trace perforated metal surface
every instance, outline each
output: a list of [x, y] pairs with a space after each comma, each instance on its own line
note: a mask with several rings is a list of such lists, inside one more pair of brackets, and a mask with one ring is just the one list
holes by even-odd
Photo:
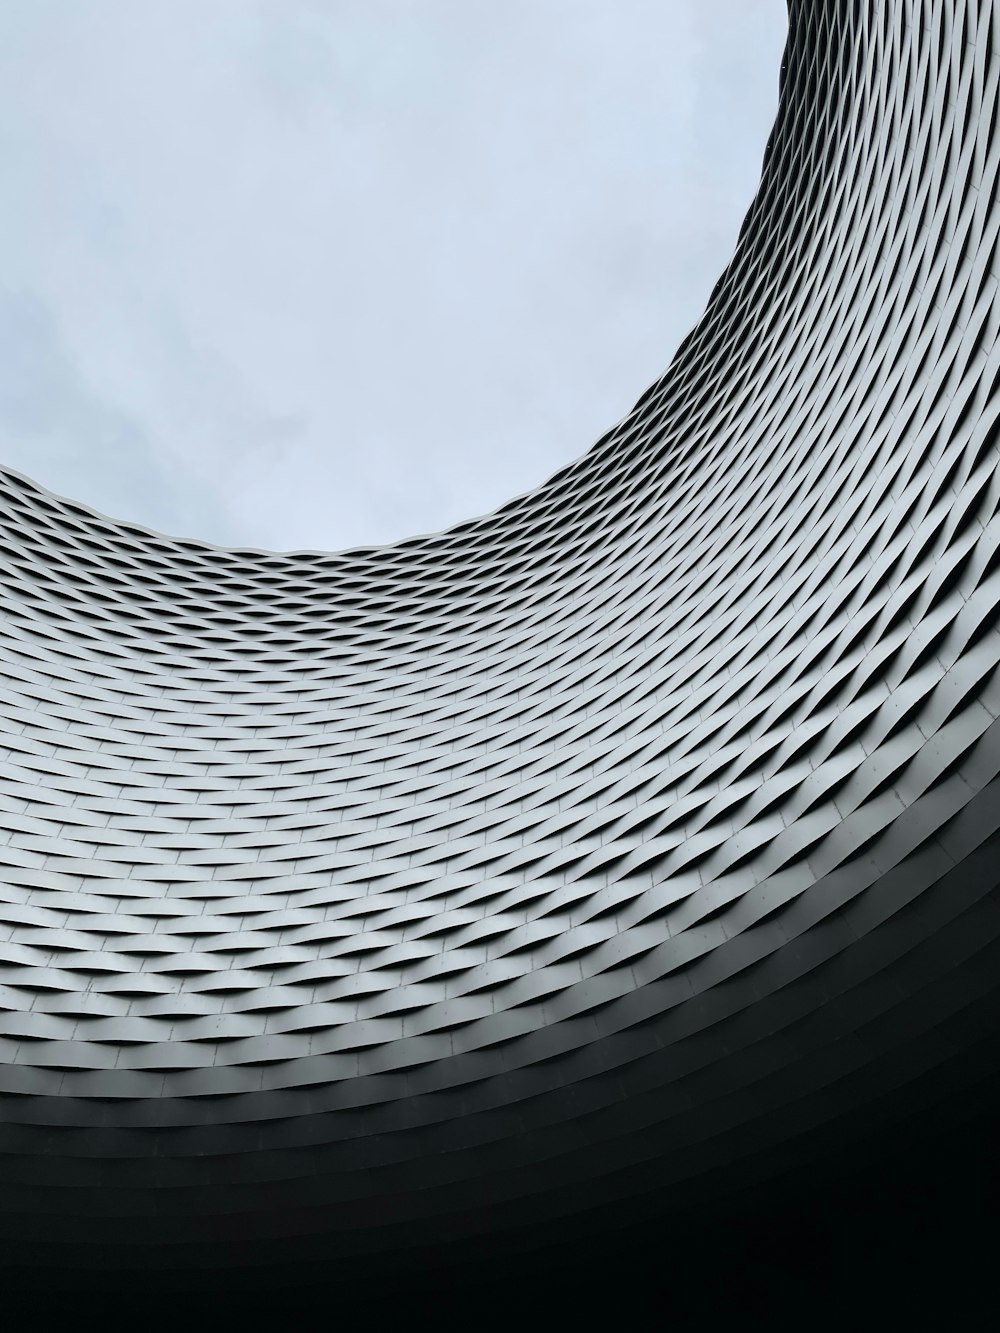
[[0, 990], [3, 1237], [22, 1259], [140, 1265], [257, 1262], [276, 1253], [345, 1254], [509, 1229], [653, 1186], [663, 1191], [836, 1123], [946, 1059], [955, 1041], [978, 1031], [997, 965], [1000, 529], [996, 179], [1000, 17], [994, 0], [795, 0], [778, 119], [737, 253], [670, 369], [614, 431], [548, 484], [490, 516], [434, 537], [344, 554], [232, 552], [112, 522], [3, 471]]

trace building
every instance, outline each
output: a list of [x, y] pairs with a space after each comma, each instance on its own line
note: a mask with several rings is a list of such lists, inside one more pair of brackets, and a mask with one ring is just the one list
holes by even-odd
[[10, 472], [2, 473], [3, 627], [0, 1153], [3, 1246], [18, 1263], [146, 1272], [376, 1260], [418, 1245], [473, 1253], [656, 1206], [681, 1208], [775, 1174], [974, 1081], [997, 1034], [1000, 594], [997, 129], [1000, 11], [994, 0], [793, 0], [778, 119], [737, 252], [670, 368], [613, 431], [546, 485], [493, 514], [432, 537], [342, 554], [237, 552], [169, 538], [101, 517]]

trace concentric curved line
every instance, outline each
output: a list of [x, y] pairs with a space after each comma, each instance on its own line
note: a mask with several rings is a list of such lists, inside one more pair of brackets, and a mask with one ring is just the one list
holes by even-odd
[[147, 1270], [361, 1256], [521, 1233], [653, 1191], [665, 1201], [788, 1167], [863, 1120], [884, 1118], [997, 1030], [1000, 592], [997, 133], [1000, 19], [994, 0], [792, 0], [778, 117], [736, 254], [670, 368], [614, 430], [547, 484], [490, 515], [436, 536], [338, 554], [225, 550], [116, 522], [0, 471], [3, 662], [0, 755], [0, 1237], [22, 1262]]

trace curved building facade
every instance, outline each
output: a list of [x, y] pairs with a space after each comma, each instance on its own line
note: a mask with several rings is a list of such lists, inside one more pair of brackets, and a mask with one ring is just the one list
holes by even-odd
[[535, 492], [441, 535], [339, 554], [225, 550], [112, 521], [2, 472], [2, 736], [0, 740], [0, 1238], [18, 1263], [144, 1271], [386, 1256], [417, 1245], [506, 1244], [655, 1199], [664, 1207], [784, 1170], [950, 1086], [953, 1068], [984, 1066], [997, 1031], [1000, 846], [1000, 544], [997, 133], [1000, 10], [994, 0], [792, 0], [778, 117], [736, 254], [667, 372], [605, 439]]

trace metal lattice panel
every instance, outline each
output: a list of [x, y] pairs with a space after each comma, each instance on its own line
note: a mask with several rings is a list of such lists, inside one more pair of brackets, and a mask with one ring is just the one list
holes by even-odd
[[998, 0], [793, 0], [778, 119], [736, 255], [667, 373], [604, 440], [547, 484], [491, 515], [435, 536], [344, 554], [233, 552], [116, 523], [0, 471], [3, 675], [0, 750], [0, 1136], [4, 1242], [35, 1261], [71, 1251], [77, 1262], [147, 1264], [245, 1262], [288, 1252], [343, 1254], [506, 1230], [651, 1187], [669, 1191], [837, 1124], [937, 1066], [980, 1029], [998, 960], [1000, 558], [997, 134], [1000, 22]]

